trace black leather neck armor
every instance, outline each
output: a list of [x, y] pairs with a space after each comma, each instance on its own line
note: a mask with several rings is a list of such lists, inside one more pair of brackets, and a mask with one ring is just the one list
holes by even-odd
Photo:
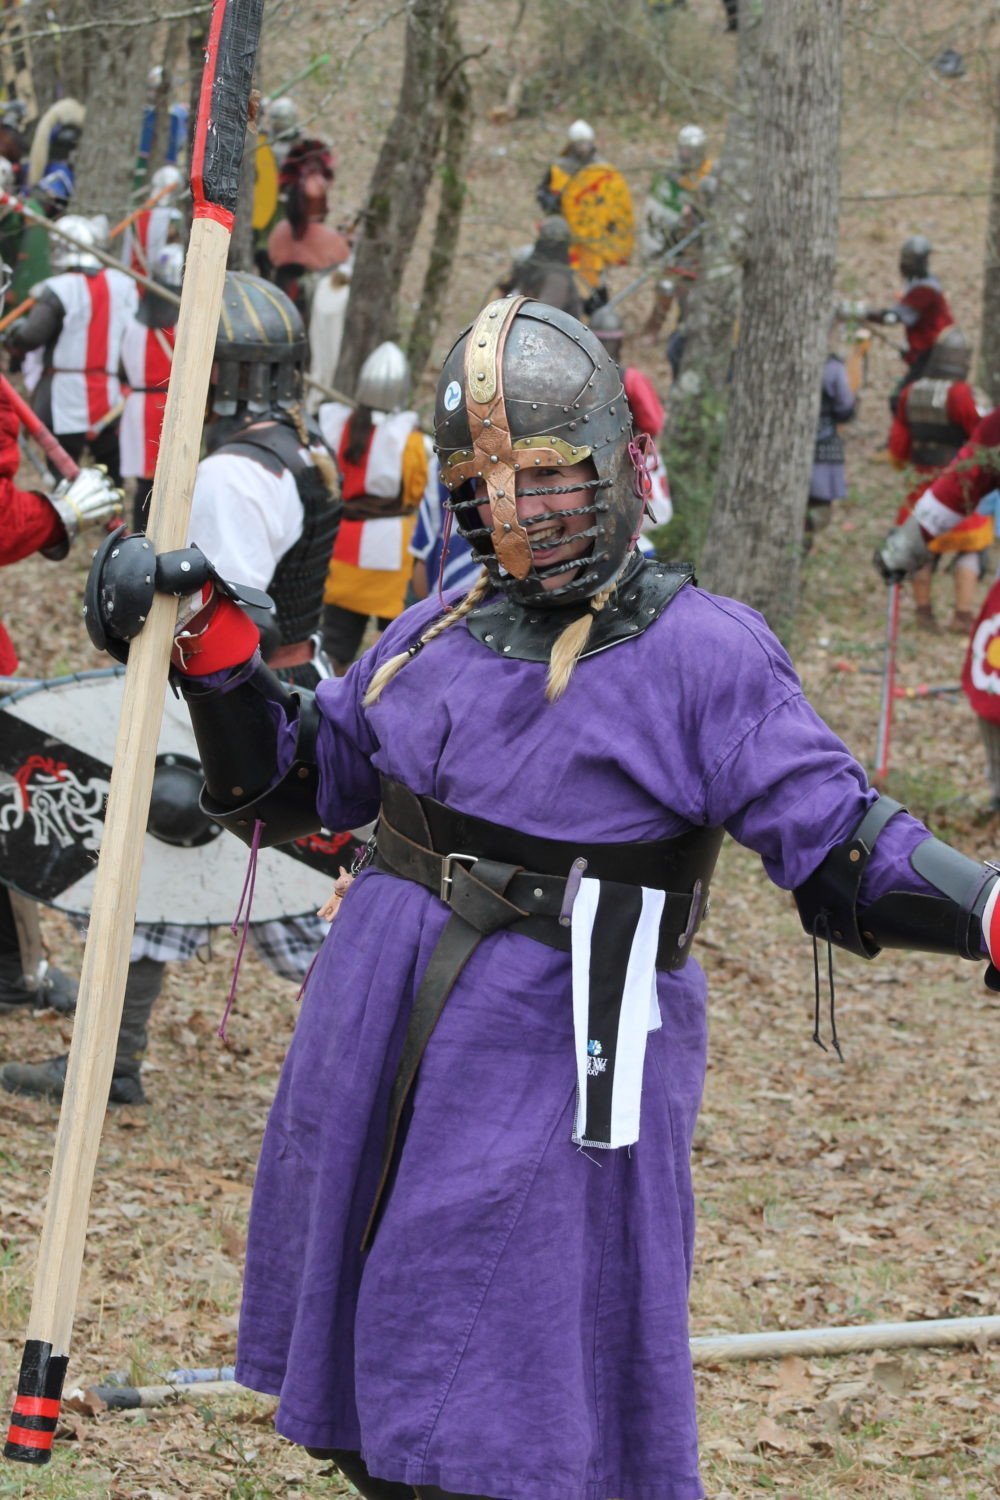
[[[305, 640], [319, 628], [326, 575], [343, 508], [339, 498], [331, 495], [317, 467], [303, 457], [303, 444], [290, 420], [276, 413], [260, 428], [242, 432], [215, 451], [251, 458], [276, 475], [290, 470], [303, 507], [303, 529], [300, 537], [279, 562], [267, 591], [274, 603], [281, 644], [291, 645]], [[317, 429], [309, 424], [309, 441], [325, 447]]]
[[[636, 637], [658, 618], [683, 586], [695, 580], [691, 564], [667, 564], [637, 556], [602, 611], [596, 614], [587, 644], [581, 655], [586, 658]], [[498, 655], [526, 661], [548, 662], [555, 641], [567, 626], [588, 612], [587, 607], [578, 603], [555, 611], [519, 605], [505, 596], [495, 596], [471, 611], [466, 620], [471, 635]]]

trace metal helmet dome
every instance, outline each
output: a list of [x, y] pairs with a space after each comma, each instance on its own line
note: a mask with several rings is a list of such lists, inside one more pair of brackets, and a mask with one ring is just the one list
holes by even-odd
[[618, 308], [610, 304], [606, 304], [594, 311], [589, 320], [589, 326], [592, 332], [604, 343], [624, 338], [624, 326]]
[[91, 252], [98, 247], [99, 235], [91, 220], [81, 215], [64, 215], [55, 221], [54, 228], [72, 236], [77, 243], [73, 244], [54, 235], [49, 262], [55, 272], [62, 272], [72, 270], [91, 271], [100, 269], [101, 263], [96, 255]]
[[560, 214], [554, 214], [545, 217], [542, 221], [538, 233], [536, 243], [539, 247], [546, 246], [556, 246], [569, 247], [572, 238], [570, 226], [564, 217]]
[[899, 265], [901, 274], [908, 277], [921, 277], [927, 275], [929, 267], [929, 261], [933, 248], [928, 238], [920, 233], [907, 238], [901, 248]]
[[308, 352], [306, 332], [300, 314], [290, 299], [270, 282], [246, 272], [232, 271], [226, 273], [219, 327], [216, 341], [212, 388], [212, 409], [219, 416], [232, 416], [243, 410], [256, 413], [296, 404], [300, 398], [301, 374]]
[[385, 341], [369, 354], [361, 368], [356, 387], [355, 399], [358, 404], [383, 412], [402, 410], [409, 399], [411, 384], [411, 375], [409, 363], [401, 348], [393, 342]]
[[[569, 314], [545, 303], [514, 297], [491, 302], [453, 346], [444, 363], [435, 401], [435, 443], [442, 479], [452, 494], [447, 504], [495, 585], [521, 604], [550, 608], [593, 597], [614, 579], [633, 544], [644, 509], [630, 452], [631, 418], [618, 367], [594, 333]], [[592, 462], [595, 477], [575, 486], [587, 492], [587, 503], [571, 513], [588, 516], [589, 553], [570, 562], [544, 565], [545, 543], [531, 545], [516, 502], [535, 494], [530, 477], [533, 468], [571, 468], [586, 460]], [[483, 527], [472, 487], [478, 479], [485, 482], [494, 525]], [[563, 574], [566, 582], [547, 590], [544, 581]]]
[[178, 293], [182, 284], [185, 255], [184, 247], [179, 243], [174, 241], [166, 243], [159, 251], [151, 270], [152, 278], [160, 284]]
[[183, 176], [177, 167], [171, 164], [165, 164], [154, 172], [150, 182], [151, 193], [163, 192], [159, 202], [165, 206], [170, 206], [183, 184]]
[[281, 96], [267, 103], [266, 114], [267, 127], [273, 139], [293, 133], [297, 129], [299, 121], [299, 111], [293, 99], [288, 96]]
[[679, 163], [688, 168], [695, 168], [703, 163], [707, 150], [707, 135], [703, 128], [695, 124], [687, 124], [679, 130], [677, 138], [677, 152]]
[[593, 127], [586, 121], [581, 118], [572, 122], [567, 131], [567, 140], [574, 144], [593, 143], [596, 139]]
[[971, 364], [972, 352], [971, 345], [962, 331], [953, 324], [941, 333], [932, 348], [924, 373], [925, 377], [931, 379], [963, 380], [967, 377]]

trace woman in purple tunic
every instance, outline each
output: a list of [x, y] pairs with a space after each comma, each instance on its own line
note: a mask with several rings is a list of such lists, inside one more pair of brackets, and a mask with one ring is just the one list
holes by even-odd
[[[705, 981], [690, 953], [723, 829], [761, 855], [774, 882], [794, 892], [807, 930], [871, 957], [885, 944], [980, 955], [992, 919], [995, 873], [956, 854], [867, 784], [861, 767], [809, 706], [785, 652], [753, 610], [697, 590], [687, 569], [651, 565], [634, 552], [646, 473], [631, 435], [618, 369], [583, 325], [546, 305], [510, 298], [488, 306], [447, 358], [438, 393], [436, 442], [459, 525], [484, 562], [483, 580], [445, 613], [429, 600], [405, 612], [345, 678], [321, 684], [314, 702], [288, 693], [239, 645], [218, 645], [234, 606], [214, 595], [184, 628], [185, 686], [204, 761], [209, 809], [242, 836], [276, 843], [316, 826], [355, 827], [381, 814], [374, 859], [351, 884], [310, 978], [265, 1136], [253, 1199], [237, 1372], [244, 1384], [279, 1396], [278, 1431], [336, 1464], [372, 1500], [496, 1497], [500, 1500], [692, 1500], [701, 1496], [687, 1314], [695, 1222], [689, 1156], [706, 1066]], [[118, 562], [98, 558], [96, 594], [110, 591], [131, 550], [120, 542]]]

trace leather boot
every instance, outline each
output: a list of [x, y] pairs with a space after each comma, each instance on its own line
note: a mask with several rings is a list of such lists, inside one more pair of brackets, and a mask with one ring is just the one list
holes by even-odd
[[61, 971], [43, 961], [38, 971], [26, 975], [18, 958], [2, 957], [0, 961], [0, 1014], [27, 1013], [31, 1011], [50, 1008], [64, 1014], [71, 1014], [75, 1010], [77, 998], [77, 984]]
[[[35, 1064], [9, 1062], [0, 1069], [0, 1085], [9, 1093], [35, 1096], [59, 1102], [63, 1097], [68, 1060], [66, 1054]], [[138, 1075], [128, 1074], [120, 1076], [116, 1073], [112, 1076], [108, 1104], [145, 1104], [146, 1100]]]
[[[109, 1098], [109, 1104], [146, 1104], [141, 1080], [141, 1060], [146, 1047], [149, 1015], [162, 986], [165, 964], [154, 960], [144, 959], [130, 964]], [[62, 1100], [68, 1057], [61, 1056], [33, 1064], [11, 1062], [0, 1068], [0, 1084], [8, 1092]]]
[[343, 1450], [306, 1447], [305, 1451], [315, 1459], [332, 1462], [365, 1500], [413, 1500], [415, 1492], [412, 1486], [378, 1478], [370, 1475], [364, 1462], [359, 1453]]

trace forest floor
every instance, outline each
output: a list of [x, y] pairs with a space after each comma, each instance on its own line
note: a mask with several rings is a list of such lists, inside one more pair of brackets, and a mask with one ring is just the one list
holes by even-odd
[[[700, 1226], [692, 1298], [693, 1335], [997, 1313], [1000, 1032], [980, 966], [916, 955], [888, 955], [872, 966], [838, 954], [836, 995], [845, 1063], [812, 1045], [812, 958], [789, 896], [772, 888], [755, 858], [727, 844], [698, 954], [710, 979], [711, 1059], [694, 1163]], [[155, 1383], [176, 1366], [225, 1366], [233, 1357], [247, 1213], [260, 1134], [296, 1014], [295, 991], [248, 956], [226, 1045], [215, 1038], [236, 944], [224, 933], [209, 962], [172, 966], [154, 1021], [145, 1079], [149, 1107], [109, 1111], [97, 1175], [67, 1390], [119, 1375], [132, 1384]], [[714, 1500], [773, 1494], [788, 1500], [898, 1500], [935, 1496], [987, 1500], [1000, 1494], [1000, 1356], [989, 1348], [715, 1365], [697, 1370], [705, 1486]], [[988, 135], [971, 80], [951, 96], [925, 74], [910, 85], [896, 67], [872, 97], [875, 63], [854, 35], [846, 119], [840, 292], [889, 300], [900, 238], [920, 227], [939, 245], [936, 266], [969, 333], [976, 333], [983, 222], [982, 197], [861, 202], [849, 195], [930, 180], [974, 196], [988, 179]], [[51, 1465], [41, 1472], [0, 1465], [0, 1497], [244, 1500], [351, 1492], [272, 1431], [273, 1401], [248, 1395], [128, 1413], [65, 1412]], [[873, 456], [886, 434], [885, 396], [896, 374], [895, 356], [876, 345], [858, 422], [846, 432], [851, 493], [808, 560], [792, 652], [813, 703], [867, 764], [873, 759], [886, 594], [868, 559], [891, 520], [903, 482]], [[1000, 822], [991, 812], [974, 720], [960, 693], [899, 701], [888, 790], [968, 853], [995, 856]], [[530, 237], [532, 188], [564, 121], [577, 112], [570, 98], [557, 115], [480, 128], [448, 329], [470, 316], [514, 245]], [[0, 1395], [12, 1392], [26, 1320], [56, 1113], [48, 1105], [0, 1094]], [[31, 675], [102, 665], [83, 639], [78, 610], [86, 560], [76, 556], [58, 570], [35, 558], [6, 574], [3, 611]], [[899, 676], [904, 687], [957, 683], [965, 644], [958, 636], [916, 634], [909, 600], [903, 603]], [[361, 127], [392, 89], [390, 72], [366, 102], [358, 90], [324, 124], [337, 139], [360, 142], [340, 169], [345, 205], [368, 173], [378, 138]], [[642, 182], [656, 141], [671, 138], [688, 109], [652, 122], [594, 117], [619, 162]], [[1, 1021], [0, 1055], [42, 1057], [66, 1050], [71, 1025], [46, 1013]], [[715, 5], [695, 4], [679, 35], [685, 48], [727, 49]], [[81, 945], [65, 921], [45, 917], [53, 958], [76, 972]], [[668, 386], [662, 349], [635, 342], [628, 356]], [[950, 614], [950, 579], [935, 584], [939, 617]], [[637, 328], [647, 309], [640, 297], [631, 316]], [[283, 51], [283, 72], [302, 59]]]

